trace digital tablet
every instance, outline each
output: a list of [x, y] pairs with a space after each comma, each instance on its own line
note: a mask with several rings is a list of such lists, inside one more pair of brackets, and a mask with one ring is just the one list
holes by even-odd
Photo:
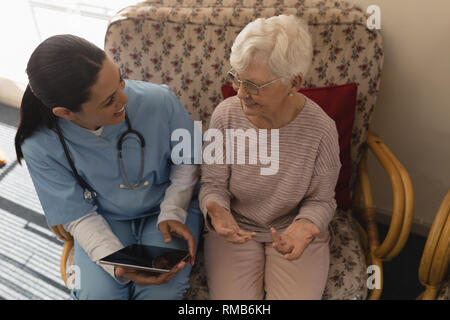
[[135, 244], [133, 244], [111, 254], [99, 260], [100, 264], [119, 266], [156, 273], [167, 273], [171, 271], [173, 267], [174, 267], [182, 261], [189, 262], [190, 256], [189, 252], [186, 250], [155, 246]]

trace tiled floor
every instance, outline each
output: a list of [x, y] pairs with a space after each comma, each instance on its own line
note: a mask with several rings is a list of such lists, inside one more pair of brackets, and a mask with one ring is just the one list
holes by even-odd
[[17, 300], [30, 299], [69, 299], [69, 293], [60, 277], [59, 270], [59, 259], [61, 252], [62, 244], [47, 227], [42, 209], [35, 191], [25, 163], [21, 166], [15, 161], [14, 138], [18, 116], [17, 109], [0, 105], [0, 148], [7, 153], [9, 160], [6, 166], [0, 169], [0, 299], [13, 299]]

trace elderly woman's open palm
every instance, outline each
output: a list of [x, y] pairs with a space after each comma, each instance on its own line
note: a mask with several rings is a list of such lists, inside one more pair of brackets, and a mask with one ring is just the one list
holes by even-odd
[[284, 255], [287, 260], [293, 260], [298, 259], [306, 248], [314, 239], [320, 232], [320, 230], [317, 226], [305, 219], [302, 219], [295, 221], [280, 235], [274, 228], [271, 228], [271, 234], [273, 241], [273, 247], [279, 252]]
[[206, 207], [209, 215], [211, 218], [211, 222], [214, 228], [218, 234], [222, 236], [228, 241], [234, 243], [244, 243], [251, 239], [255, 236], [255, 232], [247, 232], [241, 229], [238, 225], [230, 212], [221, 206], [216, 202], [212, 201], [206, 202]]

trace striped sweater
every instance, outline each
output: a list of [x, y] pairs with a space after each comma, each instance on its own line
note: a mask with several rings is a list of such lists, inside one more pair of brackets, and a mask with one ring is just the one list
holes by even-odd
[[[206, 219], [207, 212], [205, 205], [207, 201], [215, 201], [232, 213], [239, 226], [244, 230], [258, 232], [255, 240], [264, 242], [271, 241], [269, 230], [272, 226], [282, 233], [294, 220], [305, 218], [311, 221], [319, 227], [322, 233], [326, 231], [336, 209], [335, 195], [334, 191], [340, 168], [338, 136], [334, 121], [315, 103], [306, 97], [306, 104], [294, 120], [278, 130], [278, 170], [270, 175], [263, 175], [261, 169], [271, 166], [266, 162], [261, 164], [261, 158], [254, 152], [248, 152], [253, 139], [258, 139], [263, 131], [255, 127], [246, 117], [241, 108], [239, 98], [235, 96], [225, 100], [218, 105], [211, 118], [210, 127], [222, 131], [224, 141], [223, 154], [224, 164], [202, 164], [201, 185], [199, 196], [200, 207]], [[259, 133], [257, 138], [248, 134], [244, 164], [237, 164], [236, 158], [237, 150], [235, 141], [234, 163], [226, 162], [226, 146], [230, 147], [229, 129], [242, 129], [245, 133], [249, 128]], [[277, 144], [271, 145], [273, 131], [267, 129], [267, 155], [273, 155]], [[209, 144], [205, 142], [203, 147], [204, 153]], [[257, 152], [262, 151], [259, 143]]]

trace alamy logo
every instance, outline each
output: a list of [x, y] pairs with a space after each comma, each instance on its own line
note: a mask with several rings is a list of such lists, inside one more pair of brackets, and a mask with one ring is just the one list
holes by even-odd
[[[194, 121], [198, 130], [194, 130], [194, 139], [192, 139], [190, 131], [186, 129], [181, 128], [174, 130], [171, 136], [171, 142], [178, 142], [172, 149], [171, 158], [173, 163], [177, 165], [182, 164], [200, 164], [203, 162], [206, 164], [244, 164], [257, 165], [258, 163], [267, 167], [260, 168], [260, 175], [273, 175], [277, 173], [279, 168], [279, 129], [268, 130], [251, 128], [244, 131], [243, 129], [226, 129], [224, 134], [220, 130], [211, 128], [206, 130], [201, 136], [202, 121]], [[205, 142], [205, 148], [202, 150], [202, 138]], [[246, 163], [246, 157], [248, 151], [248, 163]], [[269, 132], [270, 134], [270, 151], [269, 148]], [[192, 158], [192, 152], [195, 154]], [[194, 163], [191, 162], [193, 157]]]
[[377, 30], [381, 29], [381, 10], [379, 6], [377, 5], [371, 5], [367, 7], [366, 13], [370, 15], [366, 22], [366, 25], [369, 30], [372, 30], [377, 29]]
[[381, 270], [379, 266], [375, 265], [369, 265], [367, 269], [367, 273], [372, 275], [370, 275], [367, 280], [367, 285], [368, 289], [372, 290], [375, 289], [380, 289], [381, 287]]

